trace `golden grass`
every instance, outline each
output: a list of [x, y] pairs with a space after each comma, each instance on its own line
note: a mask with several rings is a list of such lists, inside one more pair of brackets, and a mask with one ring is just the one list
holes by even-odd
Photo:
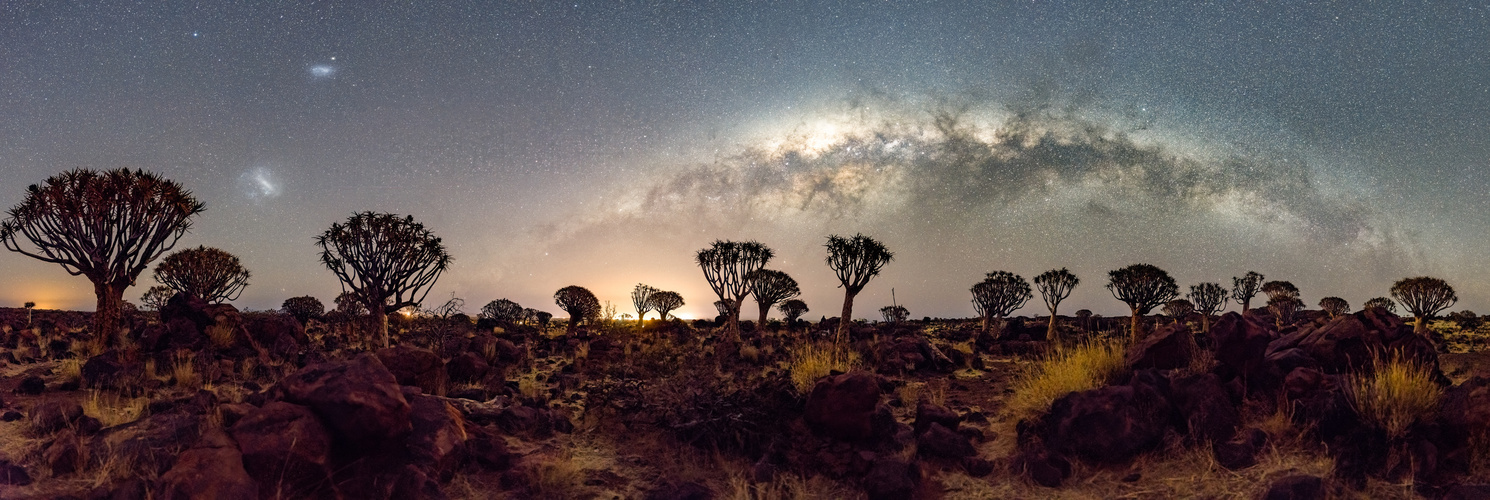
[[805, 500], [853, 497], [852, 491], [820, 476], [805, 478], [799, 475], [784, 473], [777, 474], [770, 482], [756, 483], [747, 478], [743, 470], [731, 470], [726, 485], [725, 491], [718, 497], [725, 500]]
[[56, 369], [58, 381], [63, 383], [76, 381], [80, 383], [82, 379], [81, 371], [84, 364], [84, 360], [77, 357], [61, 360]]
[[1014, 385], [1014, 392], [1009, 398], [1006, 409], [1015, 420], [1036, 416], [1047, 411], [1055, 400], [1066, 394], [1101, 387], [1126, 370], [1124, 360], [1125, 344], [1121, 342], [1086, 342], [1071, 346], [1058, 348], [1036, 363], [1034, 367]]
[[531, 465], [526, 470], [529, 493], [536, 499], [565, 499], [578, 498], [580, 491], [583, 487], [583, 471], [568, 457], [561, 456]]
[[175, 378], [177, 387], [197, 387], [200, 381], [200, 378], [194, 367], [195, 353], [185, 350], [180, 350], [173, 354], [173, 361], [171, 369], [171, 374]]
[[1398, 353], [1393, 353], [1388, 359], [1378, 355], [1373, 359], [1371, 372], [1352, 374], [1347, 385], [1346, 393], [1351, 405], [1364, 420], [1384, 430], [1393, 438], [1403, 437], [1410, 426], [1416, 422], [1432, 415], [1438, 408], [1439, 400], [1443, 393], [1443, 388], [1433, 381], [1433, 368], [1413, 359], [1405, 359]]
[[803, 344], [789, 351], [790, 357], [788, 363], [791, 380], [797, 391], [802, 394], [808, 394], [817, 381], [833, 371], [848, 372], [862, 365], [858, 353], [844, 346], [831, 343], [819, 342]]
[[145, 416], [150, 400], [144, 397], [132, 398], [126, 398], [115, 393], [99, 390], [90, 390], [81, 403], [85, 414], [98, 419], [105, 428], [135, 421]]
[[545, 389], [545, 385], [537, 380], [538, 372], [531, 372], [519, 378], [518, 383], [519, 394], [526, 399], [536, 399], [541, 393]]
[[235, 330], [232, 326], [226, 325], [213, 325], [206, 328], [206, 332], [212, 347], [219, 350], [226, 349], [232, 346], [234, 340]]

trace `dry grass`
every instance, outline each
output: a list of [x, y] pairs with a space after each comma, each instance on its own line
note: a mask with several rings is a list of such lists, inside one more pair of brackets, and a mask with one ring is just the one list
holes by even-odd
[[1101, 387], [1127, 369], [1124, 363], [1125, 344], [1119, 342], [1086, 342], [1072, 346], [1058, 348], [1043, 359], [1035, 363], [1033, 369], [1017, 382], [1007, 404], [1007, 409], [1015, 420], [1031, 417], [1044, 413], [1057, 398], [1069, 393]]
[[222, 350], [231, 347], [235, 339], [235, 328], [228, 325], [213, 325], [206, 328], [206, 332], [213, 349]]
[[792, 383], [799, 393], [807, 394], [818, 380], [834, 371], [849, 372], [861, 365], [859, 353], [837, 344], [820, 342], [803, 344], [790, 351], [789, 367]]
[[1433, 381], [1433, 369], [1415, 360], [1405, 359], [1398, 353], [1393, 353], [1390, 357], [1376, 356], [1373, 360], [1371, 373], [1352, 374], [1346, 392], [1351, 405], [1364, 420], [1384, 430], [1393, 438], [1402, 438], [1413, 423], [1430, 416], [1436, 411], [1444, 389]]
[[173, 354], [173, 361], [171, 371], [171, 375], [175, 378], [177, 387], [197, 387], [200, 381], [199, 375], [196, 371], [194, 366], [195, 354], [184, 349]]
[[529, 493], [536, 499], [565, 499], [578, 498], [583, 486], [584, 475], [582, 470], [567, 456], [560, 456], [550, 460], [545, 460], [530, 466], [525, 470]]
[[545, 384], [538, 381], [539, 374], [535, 371], [524, 375], [518, 379], [518, 384], [519, 394], [526, 399], [537, 399], [540, 394], [546, 389]]
[[145, 397], [133, 398], [126, 398], [115, 393], [99, 390], [90, 390], [81, 403], [85, 414], [97, 418], [106, 428], [134, 421], [145, 417], [150, 399]]
[[804, 500], [838, 498], [848, 498], [856, 496], [853, 491], [843, 486], [818, 476], [807, 478], [798, 475], [782, 473], [775, 476], [770, 482], [756, 483], [747, 478], [743, 470], [732, 470], [726, 484], [726, 490], [718, 497], [727, 500]]
[[81, 371], [85, 360], [78, 358], [68, 358], [60, 361], [56, 369], [58, 381], [63, 383], [75, 381], [81, 383], [82, 377]]

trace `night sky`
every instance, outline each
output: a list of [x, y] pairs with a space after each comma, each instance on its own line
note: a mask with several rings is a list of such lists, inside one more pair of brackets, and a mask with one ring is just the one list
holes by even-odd
[[[713, 316], [714, 299], [692, 257], [714, 239], [757, 239], [777, 251], [771, 265], [800, 281], [813, 318], [837, 315], [843, 294], [823, 260], [826, 235], [864, 233], [883, 241], [897, 256], [855, 302], [857, 316], [873, 317], [894, 298], [915, 316], [973, 317], [968, 289], [987, 272], [1004, 269], [1028, 277], [1065, 266], [1083, 279], [1062, 312], [1127, 313], [1103, 288], [1108, 270], [1143, 261], [1167, 269], [1183, 287], [1252, 271], [1297, 284], [1311, 309], [1323, 296], [1341, 295], [1356, 308], [1400, 278], [1425, 274], [1444, 278], [1460, 292], [1457, 309], [1490, 310], [1490, 12], [1469, 2], [1307, 5], [1237, 2], [1188, 7], [1175, 2], [846, 2], [842, 3], [406, 2], [369, 8], [370, 2], [112, 2], [103, 7], [0, 1], [0, 208], [20, 203], [26, 186], [71, 168], [147, 168], [183, 184], [208, 206], [178, 249], [208, 244], [238, 255], [254, 275], [239, 308], [274, 309], [287, 297], [310, 294], [329, 304], [341, 288], [319, 261], [313, 237], [358, 210], [411, 214], [443, 238], [455, 261], [425, 302], [431, 308], [457, 295], [471, 314], [496, 297], [558, 313], [551, 294], [565, 285], [582, 285], [630, 313], [629, 290], [639, 282], [684, 295], [683, 317]], [[92, 285], [56, 266], [4, 251], [0, 256], [0, 306], [93, 309]], [[154, 282], [147, 271], [124, 296], [133, 302]], [[1044, 313], [1038, 296], [1020, 313]]]

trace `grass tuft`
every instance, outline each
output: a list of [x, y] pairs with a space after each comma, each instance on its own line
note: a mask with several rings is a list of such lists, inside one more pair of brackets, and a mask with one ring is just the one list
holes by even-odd
[[790, 351], [789, 369], [793, 385], [800, 394], [808, 394], [817, 381], [833, 371], [848, 372], [860, 366], [860, 357], [858, 353], [843, 346], [824, 342], [803, 344], [797, 348]]
[[1347, 396], [1352, 406], [1364, 420], [1384, 430], [1394, 439], [1404, 436], [1411, 425], [1432, 415], [1437, 410], [1440, 398], [1445, 390], [1433, 380], [1433, 368], [1416, 360], [1403, 358], [1400, 353], [1393, 353], [1389, 358], [1377, 356], [1373, 359], [1371, 372], [1353, 374], [1347, 386]]
[[1007, 409], [1016, 420], [1038, 416], [1049, 410], [1051, 404], [1060, 397], [1069, 393], [1094, 389], [1105, 385], [1126, 370], [1124, 359], [1126, 345], [1121, 342], [1085, 342], [1071, 346], [1058, 348], [1037, 363], [1028, 374], [1015, 384], [1014, 391], [1008, 402]]

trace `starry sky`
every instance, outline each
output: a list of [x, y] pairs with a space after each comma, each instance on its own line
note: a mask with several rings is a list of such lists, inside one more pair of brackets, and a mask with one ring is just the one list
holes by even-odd
[[[1167, 269], [1183, 287], [1255, 272], [1297, 284], [1309, 306], [1332, 294], [1358, 306], [1407, 276], [1441, 276], [1459, 291], [1459, 309], [1490, 310], [1490, 266], [1485, 265], [1490, 204], [1490, 6], [1481, 2], [1229, 2], [1183, 5], [1179, 2], [451, 2], [110, 2], [104, 6], [35, 1], [0, 2], [0, 207], [20, 203], [26, 186], [71, 168], [146, 168], [182, 183], [208, 206], [178, 247], [213, 245], [239, 256], [254, 275], [237, 306], [269, 310], [290, 296], [313, 295], [329, 304], [341, 288], [318, 260], [313, 237], [358, 210], [411, 214], [443, 239], [455, 261], [427, 299], [428, 308], [460, 296], [471, 314], [496, 297], [554, 312], [553, 291], [579, 284], [628, 313], [630, 288], [641, 282], [685, 296], [681, 317], [712, 317], [714, 298], [692, 258], [713, 239], [756, 239], [777, 251], [771, 265], [799, 280], [812, 317], [836, 315], [843, 294], [823, 260], [826, 235], [862, 232], [884, 242], [897, 256], [856, 300], [856, 316], [871, 317], [894, 300], [918, 318], [974, 316], [968, 289], [988, 272], [1004, 269], [1027, 277], [1065, 266], [1083, 280], [1061, 310], [1126, 314], [1103, 287], [1108, 270], [1143, 261]], [[0, 252], [0, 305], [92, 310], [92, 287], [54, 265]], [[146, 272], [125, 296], [134, 302], [154, 282]], [[1038, 296], [1020, 314], [1043, 314]]]

